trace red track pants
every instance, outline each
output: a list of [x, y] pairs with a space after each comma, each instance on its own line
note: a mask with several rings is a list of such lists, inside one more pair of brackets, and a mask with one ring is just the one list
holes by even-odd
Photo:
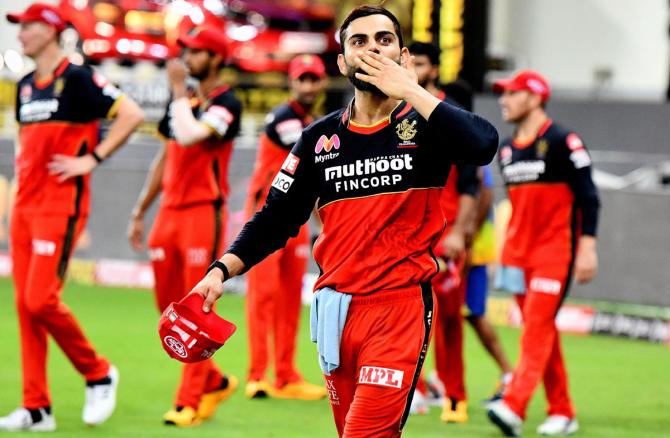
[[433, 294], [429, 284], [400, 289], [380, 291], [363, 296], [353, 295], [341, 340], [340, 357], [340, 367], [333, 371], [330, 376], [324, 376], [339, 436], [347, 438], [372, 437], [399, 437], [408, 415], [412, 397], [425, 359], [432, 329], [433, 309]]
[[84, 227], [87, 218], [58, 215], [43, 216], [25, 213], [16, 208], [12, 212], [10, 231], [10, 243], [17, 308], [20, 330], [23, 379], [23, 406], [32, 409], [51, 405], [46, 376], [47, 346], [47, 335], [51, 335], [79, 373], [87, 380], [100, 380], [109, 373], [109, 362], [94, 350], [70, 310], [61, 300], [64, 278], [68, 262], [77, 239]]
[[308, 241], [308, 226], [303, 226], [296, 238], [289, 239], [285, 247], [269, 256], [250, 270], [247, 275], [248, 286], [246, 301], [246, 307], [250, 361], [248, 381], [264, 380], [269, 361], [269, 342], [271, 337], [274, 350], [275, 387], [279, 388], [302, 379], [295, 365], [296, 338], [299, 322], [303, 276], [305, 272], [309, 250]]
[[527, 294], [515, 296], [523, 317], [523, 328], [520, 342], [521, 348], [520, 359], [513, 374], [513, 378], [504, 395], [504, 400], [511, 409], [524, 419], [527, 406], [540, 381], [544, 382], [546, 396], [548, 403], [547, 415], [562, 415], [571, 418], [575, 417], [575, 411], [568, 392], [568, 380], [560, 345], [560, 341], [555, 319], [567, 286], [565, 279], [568, 278], [568, 266], [538, 271], [526, 270]]
[[[160, 208], [148, 238], [148, 243], [154, 272], [157, 307], [161, 312], [172, 302], [181, 300], [198, 282], [204, 275], [209, 264], [220, 256], [219, 252], [224, 240], [224, 232], [223, 207], [210, 203], [206, 203], [182, 208]], [[220, 386], [223, 375], [211, 358], [205, 361], [189, 364], [185, 364], [175, 400], [175, 406], [189, 406], [197, 409], [201, 397], [204, 393], [214, 391]]]

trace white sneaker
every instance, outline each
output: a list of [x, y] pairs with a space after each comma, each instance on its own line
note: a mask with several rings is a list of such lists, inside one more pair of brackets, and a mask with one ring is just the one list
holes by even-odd
[[119, 378], [117, 367], [111, 366], [108, 377], [111, 379], [111, 383], [86, 387], [85, 398], [85, 403], [82, 416], [83, 422], [90, 426], [99, 425], [108, 419], [112, 414], [115, 408], [116, 402], [116, 395]]
[[521, 435], [522, 430], [523, 420], [507, 406], [503, 400], [499, 400], [489, 404], [487, 413], [490, 420], [507, 436], [517, 437]]
[[42, 417], [39, 421], [33, 422], [31, 415], [28, 409], [21, 407], [4, 417], [0, 417], [0, 431], [14, 432], [23, 431], [48, 432], [56, 431], [56, 424], [54, 416], [52, 414], [48, 414], [44, 409], [39, 409]]
[[429, 406], [425, 397], [420, 390], [415, 389], [414, 393], [410, 407], [410, 414], [415, 415], [424, 415], [428, 414], [429, 410]]
[[555, 436], [562, 435], [570, 435], [576, 433], [579, 429], [577, 419], [559, 415], [550, 415], [537, 429], [537, 433], [541, 435]]

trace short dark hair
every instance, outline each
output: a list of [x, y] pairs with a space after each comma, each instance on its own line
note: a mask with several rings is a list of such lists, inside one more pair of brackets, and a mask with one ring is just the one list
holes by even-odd
[[430, 43], [420, 42], [412, 42], [408, 47], [409, 52], [413, 55], [426, 56], [429, 58], [431, 65], [435, 66], [439, 65], [440, 52], [439, 48], [435, 45]]
[[399, 21], [398, 20], [393, 13], [381, 6], [371, 5], [362, 5], [354, 9], [346, 16], [339, 29], [339, 36], [341, 49], [341, 53], [344, 53], [345, 42], [344, 41], [346, 31], [352, 21], [356, 20], [356, 19], [372, 15], [383, 15], [389, 18], [393, 22], [395, 31], [398, 38], [400, 48], [404, 47], [403, 37]]

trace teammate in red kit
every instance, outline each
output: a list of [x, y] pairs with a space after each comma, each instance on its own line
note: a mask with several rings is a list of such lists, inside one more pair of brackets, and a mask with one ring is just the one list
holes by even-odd
[[[473, 222], [479, 187], [478, 170], [476, 166], [460, 164], [453, 166], [440, 198], [440, 204], [446, 220], [446, 227], [442, 236], [433, 249], [442, 267], [440, 274], [433, 278], [433, 286], [436, 292], [437, 301], [436, 326], [434, 346], [437, 376], [444, 386], [445, 392], [441, 420], [445, 422], [456, 422], [461, 423], [467, 421], [467, 399], [464, 378], [463, 343], [463, 319], [461, 309], [465, 299], [465, 252], [473, 233]], [[444, 101], [451, 102], [444, 91], [439, 88], [437, 82], [439, 74], [439, 49], [432, 44], [415, 42], [409, 46], [409, 51], [415, 58], [416, 68], [419, 84], [433, 95]]]
[[[309, 253], [309, 232], [305, 224], [296, 237], [289, 240], [284, 248], [279, 250], [251, 269], [247, 275], [248, 286], [246, 300], [250, 356], [250, 362], [245, 393], [248, 398], [270, 397], [315, 400], [326, 396], [325, 388], [304, 381], [297, 369], [294, 361], [301, 302], [302, 279], [305, 272]], [[299, 55], [292, 60], [288, 68], [288, 81], [292, 96], [289, 102], [274, 109], [267, 117], [265, 131], [260, 138], [260, 143], [245, 210], [248, 220], [262, 207], [273, 181], [305, 127], [313, 121], [312, 111], [315, 101], [327, 83], [325, 67], [320, 58], [314, 55]], [[269, 360], [268, 344], [271, 340], [273, 347], [275, 381], [273, 385], [268, 382], [265, 375]]]
[[[77, 370], [86, 380], [85, 404], [82, 417], [87, 425], [97, 425], [109, 419], [115, 407], [118, 370], [94, 350], [70, 310], [60, 299], [68, 263], [75, 244], [87, 221], [90, 201], [89, 173], [121, 146], [143, 119], [143, 113], [137, 105], [90, 68], [70, 64], [59, 47], [58, 39], [65, 26], [64, 20], [54, 6], [35, 3], [23, 12], [7, 15], [8, 21], [22, 25], [18, 36], [25, 55], [35, 60], [36, 69], [18, 82], [16, 112], [19, 129], [16, 156], [16, 170], [17, 190], [10, 220], [10, 245], [21, 341], [23, 381], [23, 405], [8, 416], [0, 418], [0, 431], [51, 431], [56, 429], [47, 382], [47, 341], [50, 334]], [[114, 118], [107, 136], [99, 142], [99, 118]]]
[[439, 205], [440, 192], [447, 179], [451, 163], [484, 164], [491, 160], [496, 150], [497, 132], [486, 120], [437, 99], [419, 85], [408, 50], [404, 46], [397, 18], [381, 6], [362, 6], [353, 10], [339, 27], [342, 52], [338, 58], [339, 69], [355, 86], [354, 98], [347, 107], [325, 117], [306, 128], [274, 180], [264, 207], [246, 224], [237, 239], [220, 260], [212, 264], [206, 277], [192, 290], [205, 296], [204, 311], [210, 311], [213, 303], [223, 292], [222, 282], [249, 269], [296, 236], [316, 205], [324, 227], [314, 246], [314, 257], [322, 273], [316, 283], [311, 318], [311, 337], [316, 343], [339, 436], [399, 437], [408, 414], [412, 396], [428, 347], [434, 313], [430, 278], [437, 273], [437, 263], [430, 251], [444, 228], [444, 218]]
[[[143, 250], [144, 215], [157, 196], [162, 192], [159, 210], [148, 238], [148, 245], [156, 282], [156, 297], [159, 310], [163, 311], [171, 302], [180, 300], [195, 285], [210, 262], [216, 258], [224, 241], [225, 220], [224, 215], [228, 191], [227, 175], [234, 137], [239, 133], [241, 104], [230, 89], [219, 78], [219, 71], [224, 65], [226, 43], [218, 29], [202, 27], [180, 37], [178, 42], [185, 48], [184, 61], [171, 59], [166, 66], [173, 98], [164, 117], [159, 124], [159, 132], [166, 140], [164, 147], [157, 155], [132, 214], [128, 235], [133, 248]], [[208, 360], [185, 365], [173, 408], [164, 415], [164, 423], [182, 427], [196, 425], [214, 414], [217, 404], [230, 396], [237, 386], [237, 378], [223, 375], [212, 360]], [[199, 82], [197, 89], [186, 87], [186, 71]]]
[[545, 113], [545, 105], [550, 95], [549, 83], [538, 72], [526, 70], [509, 79], [495, 82], [494, 91], [501, 93], [500, 103], [504, 120], [516, 125], [514, 137], [503, 141], [498, 156], [503, 178], [508, 190], [512, 211], [496, 282], [498, 287], [515, 293], [524, 321], [521, 339], [521, 353], [511, 381], [500, 400], [489, 405], [489, 417], [506, 435], [516, 436], [520, 435], [527, 406], [538, 384], [543, 381], [548, 402], [548, 419], [538, 427], [538, 433], [545, 435], [565, 435], [575, 433], [578, 429], [575, 410], [569, 395], [567, 378], [555, 317], [567, 293], [572, 275], [580, 283], [587, 283], [597, 272], [596, 233], [599, 204], [597, 190], [591, 178], [591, 159], [581, 139], [574, 133], [553, 122]]

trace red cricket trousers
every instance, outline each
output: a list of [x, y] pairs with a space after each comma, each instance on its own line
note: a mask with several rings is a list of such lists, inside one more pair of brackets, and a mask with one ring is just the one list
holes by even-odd
[[[182, 208], [160, 208], [148, 238], [148, 243], [155, 279], [155, 287], [157, 306], [161, 312], [172, 302], [180, 301], [203, 277], [209, 264], [220, 256], [219, 252], [224, 241], [224, 207], [217, 203], [202, 203]], [[211, 358], [204, 361], [184, 365], [181, 380], [176, 395], [175, 406], [189, 406], [197, 409], [201, 396], [205, 393], [216, 390], [220, 386], [223, 376]]]
[[348, 438], [371, 437], [399, 437], [409, 412], [412, 397], [426, 356], [432, 328], [434, 296], [428, 283], [400, 289], [379, 291], [368, 295], [353, 295], [341, 340], [340, 357], [340, 366], [328, 376], [324, 376], [339, 436]]
[[523, 326], [520, 344], [520, 357], [512, 379], [504, 395], [504, 400], [509, 407], [521, 417], [525, 418], [527, 405], [540, 381], [544, 382], [545, 392], [548, 403], [547, 415], [560, 415], [572, 418], [576, 415], [568, 390], [568, 379], [561, 350], [559, 334], [555, 322], [555, 318], [567, 288], [569, 266], [559, 266], [535, 270], [525, 270], [527, 289], [526, 295], [517, 295], [516, 299], [522, 313]]
[[296, 339], [300, 316], [302, 281], [307, 265], [309, 234], [307, 226], [303, 226], [297, 236], [288, 240], [287, 245], [269, 256], [250, 270], [247, 275], [248, 284], [246, 302], [246, 307], [250, 360], [247, 381], [256, 381], [263, 380], [268, 366], [270, 353], [269, 343], [271, 338], [274, 350], [275, 387], [279, 388], [302, 379], [295, 365]]
[[103, 379], [109, 373], [109, 362], [94, 350], [70, 310], [61, 300], [65, 274], [77, 238], [85, 226], [87, 217], [29, 214], [14, 207], [10, 223], [10, 243], [18, 318], [20, 328], [23, 386], [23, 406], [32, 409], [51, 405], [47, 382], [47, 335], [51, 335], [79, 373], [88, 381]]
[[[463, 324], [462, 307], [464, 303], [467, 284], [466, 276], [463, 271], [463, 258], [460, 258], [457, 268], [456, 278], [449, 278], [449, 274], [438, 274], [433, 280], [436, 298], [436, 316], [434, 341], [435, 366], [438, 377], [442, 382], [445, 388], [445, 396], [459, 400], [467, 400], [464, 378], [463, 333]], [[451, 281], [456, 281], [456, 287], [451, 287], [446, 285]]]

